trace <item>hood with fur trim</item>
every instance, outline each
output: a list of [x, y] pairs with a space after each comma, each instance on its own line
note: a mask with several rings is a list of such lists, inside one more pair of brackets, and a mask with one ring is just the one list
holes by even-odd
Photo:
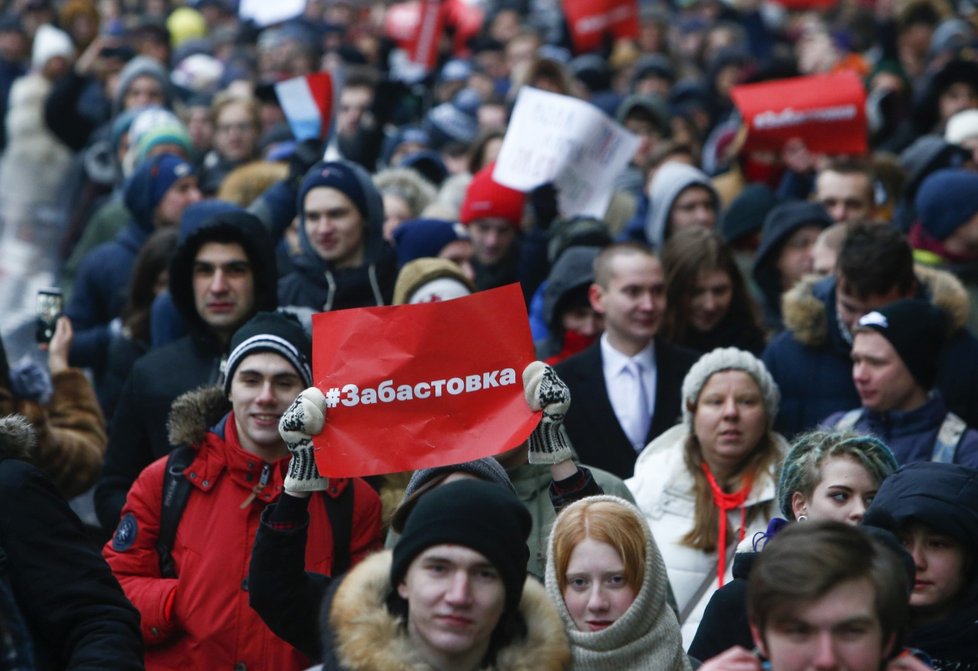
[[36, 444], [36, 436], [33, 428], [24, 415], [13, 414], [0, 418], [0, 457], [4, 457], [24, 459], [30, 459]]
[[197, 446], [202, 442], [209, 429], [219, 423], [231, 410], [231, 404], [220, 385], [210, 387], [203, 387], [184, 393], [173, 402], [167, 422], [168, 438], [171, 445], [188, 445]]
[[[431, 671], [430, 667], [419, 659], [400, 618], [391, 614], [384, 604], [390, 590], [391, 551], [384, 551], [367, 558], [347, 575], [335, 593], [329, 612], [329, 624], [334, 633], [334, 651], [341, 669], [380, 671]], [[541, 584], [532, 578], [527, 578], [519, 609], [529, 630], [526, 637], [498, 651], [495, 665], [484, 670], [527, 671], [559, 671], [566, 668], [571, 658], [562, 621]]]
[[[834, 303], [835, 279], [821, 279], [811, 277], [803, 280], [782, 296], [782, 307], [785, 326], [799, 343], [814, 347], [822, 346], [832, 338], [833, 334], [830, 330], [830, 321], [833, 329], [838, 330]], [[966, 325], [970, 307], [967, 291], [961, 282], [949, 272], [919, 265], [914, 268], [918, 282], [917, 297], [925, 299], [949, 314], [949, 327], [952, 333]]]

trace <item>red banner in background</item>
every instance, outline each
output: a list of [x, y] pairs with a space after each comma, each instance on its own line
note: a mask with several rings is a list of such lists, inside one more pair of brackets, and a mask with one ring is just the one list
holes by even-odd
[[539, 413], [531, 412], [523, 396], [522, 371], [535, 357], [524, 301], [519, 285], [514, 284], [450, 301], [401, 306], [343, 310], [313, 315], [313, 368], [315, 384], [324, 392], [328, 405], [326, 426], [314, 440], [317, 466], [324, 477], [365, 476], [459, 463], [500, 453], [525, 441], [539, 420]]
[[413, 62], [427, 64], [430, 69], [436, 64], [437, 48], [446, 26], [451, 26], [454, 34], [452, 49], [455, 56], [465, 55], [469, 52], [468, 41], [481, 31], [484, 15], [483, 11], [476, 5], [465, 0], [411, 0], [390, 5], [385, 16], [384, 33], [409, 54]]
[[420, 15], [417, 28], [412, 37], [408, 51], [411, 61], [419, 65], [423, 65], [429, 70], [433, 69], [437, 62], [439, 44], [444, 27], [444, 22], [440, 0], [421, 0], [419, 11]]
[[744, 149], [748, 151], [756, 150], [779, 151], [790, 138], [801, 138], [810, 152], [828, 154], [864, 154], [868, 151], [867, 124], [865, 108], [866, 94], [862, 83], [856, 73], [846, 71], [833, 74], [800, 77], [736, 86], [731, 91], [731, 97], [748, 127], [748, 135]]
[[630, 38], [637, 38], [639, 34], [638, 7], [637, 0], [563, 0], [564, 11], [570, 31], [575, 53], [581, 54], [599, 50], [604, 44], [606, 36], [610, 35], [613, 39]]

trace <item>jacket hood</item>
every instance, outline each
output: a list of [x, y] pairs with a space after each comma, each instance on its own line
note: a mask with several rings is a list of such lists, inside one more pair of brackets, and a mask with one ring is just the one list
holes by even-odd
[[[978, 546], [978, 471], [960, 465], [924, 461], [905, 465], [884, 480], [866, 515], [870, 520], [877, 517], [892, 519], [897, 531], [908, 523], [917, 522], [953, 538], [972, 555]], [[978, 597], [978, 571], [973, 560], [964, 603], [974, 610]]]
[[173, 402], [167, 421], [168, 439], [171, 445], [198, 445], [203, 441], [209, 429], [219, 423], [231, 410], [231, 404], [220, 385], [200, 388], [183, 394]]
[[691, 186], [700, 186], [707, 189], [711, 195], [716, 211], [719, 215], [720, 199], [708, 176], [696, 168], [682, 163], [668, 162], [657, 171], [650, 187], [650, 203], [645, 226], [646, 237], [650, 245], [660, 251], [665, 241], [668, 218], [676, 199], [682, 191]]
[[[330, 628], [335, 638], [333, 648], [341, 668], [354, 670], [387, 671], [430, 671], [430, 667], [419, 659], [401, 618], [390, 613], [384, 603], [391, 591], [390, 574], [392, 555], [389, 550], [368, 557], [347, 574], [336, 591], [328, 615]], [[497, 652], [495, 665], [486, 670], [513, 671], [560, 671], [567, 667], [570, 656], [563, 624], [542, 585], [532, 578], [527, 578], [519, 609], [529, 631], [524, 639], [512, 642]]]
[[764, 270], [773, 270], [780, 282], [780, 274], [775, 267], [778, 255], [789, 237], [802, 227], [815, 226], [823, 230], [831, 226], [833, 222], [821, 204], [803, 201], [794, 201], [778, 205], [771, 209], [765, 218], [760, 244], [755, 254], [752, 273], [756, 281], [761, 282]]
[[950, 536], [965, 546], [971, 548], [978, 547], [978, 471], [960, 465], [931, 462], [916, 462], [903, 466], [885, 479], [871, 505], [870, 511], [882, 511], [890, 516], [898, 527], [910, 522], [916, 521]]
[[165, 106], [169, 107], [172, 101], [173, 90], [167, 70], [156, 59], [146, 56], [137, 56], [126, 64], [120, 73], [116, 95], [113, 101], [113, 114], [117, 113], [123, 109], [125, 97], [129, 88], [137, 77], [147, 76], [151, 77], [159, 83], [161, 87]]
[[0, 457], [27, 459], [32, 455], [36, 444], [36, 436], [33, 428], [25, 416], [15, 414], [0, 418]]
[[195, 304], [193, 288], [193, 263], [199, 249], [205, 242], [237, 243], [242, 246], [250, 262], [254, 280], [254, 309], [246, 318], [260, 311], [273, 311], [277, 306], [278, 273], [276, 268], [275, 247], [270, 234], [257, 217], [232, 204], [221, 201], [203, 201], [187, 207], [181, 221], [180, 242], [170, 268], [169, 279], [169, 289], [174, 303], [191, 332], [199, 334], [209, 333], [210, 329], [198, 313]]
[[[782, 297], [782, 307], [785, 325], [797, 341], [805, 345], [816, 347], [826, 344], [831, 339], [841, 339], [835, 307], [835, 277], [821, 279], [811, 277], [802, 280]], [[917, 264], [914, 269], [918, 282], [917, 297], [930, 301], [934, 305], [943, 309], [949, 316], [949, 327], [952, 332], [964, 327], [967, 321], [970, 305], [967, 292], [961, 282], [949, 272]]]
[[593, 263], [601, 249], [597, 247], [572, 247], [564, 252], [556, 261], [547, 279], [547, 286], [544, 293], [543, 316], [545, 323], [552, 329], [556, 328], [554, 321], [557, 309], [564, 297], [572, 290], [589, 286], [594, 280]]

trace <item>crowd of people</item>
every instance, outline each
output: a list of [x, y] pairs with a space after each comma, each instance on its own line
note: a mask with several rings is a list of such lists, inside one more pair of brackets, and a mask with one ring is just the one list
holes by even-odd
[[[244, 669], [377, 671], [670, 670], [978, 671], [978, 4], [973, 0], [690, 0], [593, 3], [521, 0], [415, 2], [310, 0], [294, 12], [246, 0], [10, 0], [0, 3], [0, 240], [30, 240], [55, 226], [63, 310], [34, 360], [9, 362], [0, 345], [0, 669]], [[312, 376], [312, 314], [358, 308], [450, 301], [515, 282], [521, 288], [538, 359], [522, 369], [522, 395], [540, 422], [521, 445], [471, 445], [483, 458], [361, 478], [322, 477], [312, 436], [329, 432], [332, 411]], [[639, 140], [634, 154], [614, 180], [603, 216], [566, 210], [560, 175], [525, 192], [502, 184], [495, 170], [518, 94], [526, 86], [590, 103]], [[732, 92], [740, 85], [856, 74], [865, 95], [865, 154], [826, 155], [803, 133], [761, 150]], [[322, 71], [330, 75], [331, 105], [321, 136], [310, 138], [286, 116], [276, 84]], [[436, 28], [431, 63], [415, 54], [420, 31]], [[95, 514], [80, 520], [68, 502], [90, 501]]]

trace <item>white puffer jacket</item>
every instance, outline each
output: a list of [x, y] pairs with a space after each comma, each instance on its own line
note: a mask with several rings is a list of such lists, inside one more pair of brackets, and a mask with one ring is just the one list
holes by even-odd
[[[702, 584], [709, 576], [710, 582], [682, 624], [684, 649], [691, 643], [710, 597], [717, 588], [716, 576], [718, 556], [716, 552], [707, 553], [683, 545], [680, 540], [692, 527], [695, 509], [693, 493], [694, 481], [684, 463], [683, 448], [688, 428], [683, 424], [679, 424], [658, 437], [643, 450], [636, 462], [634, 476], [625, 481], [647, 520], [663, 557], [669, 579], [681, 613], [685, 612]], [[776, 473], [770, 473], [755, 483], [746, 501], [747, 521], [745, 540], [749, 540], [754, 534], [765, 529], [773, 508], [770, 504], [776, 499]], [[741, 522], [739, 510], [728, 512], [728, 542], [738, 537]], [[783, 454], [788, 446], [783, 437], [774, 433], [779, 451]], [[724, 584], [732, 579], [732, 559], [727, 562]]]

